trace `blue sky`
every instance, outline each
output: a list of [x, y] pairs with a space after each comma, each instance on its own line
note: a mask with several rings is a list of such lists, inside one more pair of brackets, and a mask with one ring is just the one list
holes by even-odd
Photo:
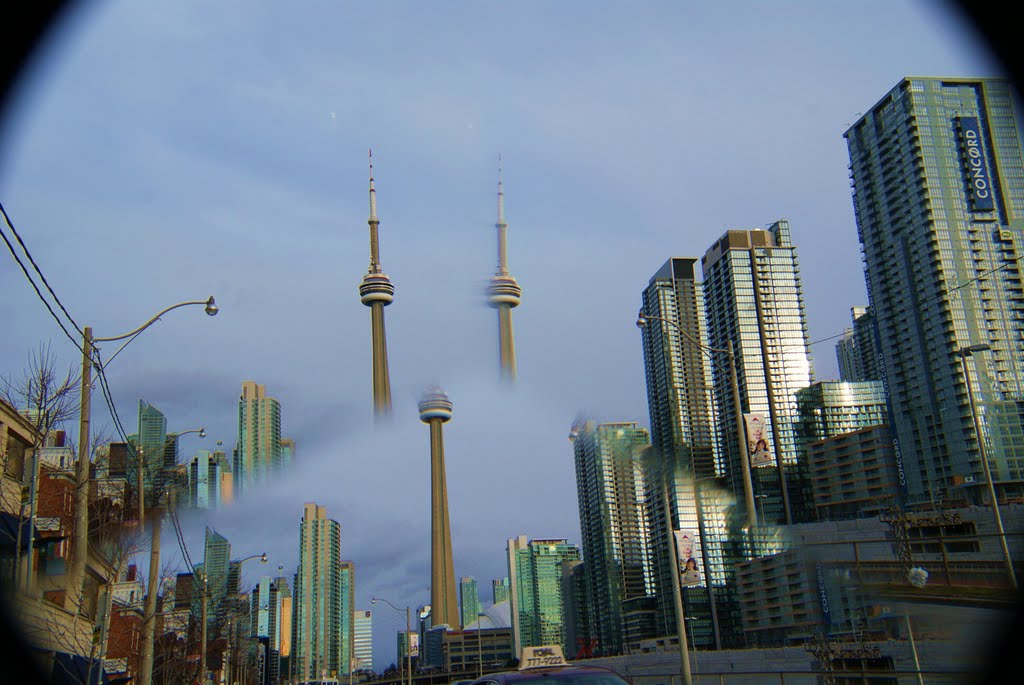
[[[131, 3], [125, 0], [77, 8], [35, 65], [0, 126], [0, 199], [71, 315], [103, 337], [127, 332], [170, 303], [215, 295], [222, 313], [210, 320], [197, 308], [175, 311], [133, 343], [107, 370], [120, 415], [133, 426], [139, 397], [167, 413], [170, 431], [206, 426], [208, 439], [183, 438], [185, 450], [235, 445], [239, 385], [254, 379], [282, 402], [284, 434], [297, 440], [295, 473], [222, 512], [186, 520], [192, 558], [200, 557], [204, 522], [230, 538], [238, 557], [263, 551], [290, 576], [298, 560], [297, 532], [303, 501], [319, 501], [342, 526], [342, 555], [356, 562], [358, 608], [377, 595], [413, 608], [428, 601], [429, 497], [427, 434], [414, 405], [426, 385], [440, 383], [456, 405], [446, 435], [456, 575], [475, 575], [488, 604], [490, 578], [505, 576], [504, 545], [512, 535], [580, 537], [568, 428], [577, 412], [648, 425], [636, 310], [648, 278], [670, 256], [699, 256], [725, 231], [789, 219], [801, 262], [810, 340], [830, 337], [848, 325], [850, 306], [866, 304], [842, 132], [905, 75], [991, 76], [999, 72], [942, 4], [931, 2], [736, 3], [476, 2]], [[366, 148], [374, 148], [383, 265], [397, 289], [387, 320], [395, 419], [376, 429], [371, 419], [369, 316], [356, 291], [368, 262]], [[9, 256], [0, 260], [0, 374], [17, 374], [38, 342], [50, 340], [63, 361], [76, 363], [74, 353]], [[496, 157], [503, 156], [511, 270], [523, 287], [523, 305], [513, 313], [520, 375], [514, 392], [498, 387], [496, 317], [484, 304], [483, 289], [495, 266]], [[375, 621], [375, 666], [390, 664], [402, 616], [383, 609]], [[816, 379], [837, 377], [833, 341], [813, 347]], [[97, 406], [93, 426], [110, 433], [110, 418]], [[181, 554], [169, 543], [164, 558], [181, 565]]]

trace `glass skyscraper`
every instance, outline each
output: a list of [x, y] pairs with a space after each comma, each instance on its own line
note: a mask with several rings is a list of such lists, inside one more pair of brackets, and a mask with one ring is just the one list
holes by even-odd
[[623, 653], [623, 601], [654, 594], [648, 557], [650, 533], [645, 505], [645, 492], [640, 448], [649, 445], [648, 432], [633, 422], [603, 423], [588, 420], [575, 422], [570, 435], [573, 444], [584, 566], [586, 601], [581, 603], [588, 615], [585, 624], [593, 634], [576, 636], [596, 638], [595, 654], [614, 655]]
[[[729, 230], [706, 251], [702, 263], [709, 346], [721, 349], [732, 343], [735, 355], [741, 407], [744, 413], [756, 414], [762, 421], [763, 433], [770, 455], [769, 462], [751, 469], [754, 493], [761, 496], [764, 524], [799, 522], [812, 516], [810, 503], [800, 499], [799, 493], [805, 489], [806, 465], [798, 462], [794, 426], [797, 416], [796, 391], [811, 384], [813, 376], [808, 343], [803, 294], [798, 261], [788, 222], [780, 219], [765, 230]], [[714, 382], [720, 428], [720, 447], [734, 496], [743, 502], [739, 448], [735, 435], [745, 428], [737, 426], [727, 364], [715, 365]]]
[[567, 654], [571, 645], [566, 645], [566, 631], [562, 592], [562, 561], [581, 559], [579, 548], [570, 544], [564, 539], [535, 539], [528, 542], [526, 536], [508, 539], [507, 549], [511, 595], [511, 616], [513, 628], [514, 653], [518, 654], [524, 646], [559, 644]]
[[[281, 428], [281, 408], [278, 400], [267, 396], [265, 386], [249, 381], [243, 381], [238, 411], [238, 437], [234, 468], [234, 486], [244, 492], [281, 470], [284, 451], [282, 447]], [[289, 461], [292, 456], [293, 445], [286, 451]]]
[[[174, 465], [174, 454], [176, 450], [176, 440], [167, 436], [167, 421], [165, 415], [155, 407], [144, 400], [140, 399], [138, 413], [138, 434], [129, 438], [140, 454], [133, 454], [129, 451], [126, 467], [126, 475], [133, 490], [138, 488], [138, 468], [142, 463], [146, 508], [156, 506], [154, 487], [162, 482], [161, 476], [165, 467]], [[169, 465], [167, 455], [170, 449], [171, 455]]]
[[340, 678], [348, 671], [342, 660], [345, 641], [343, 613], [345, 597], [342, 581], [342, 563], [340, 555], [340, 523], [327, 517], [326, 507], [306, 502], [300, 528], [300, 558], [298, 571], [295, 576], [292, 654], [292, 675], [295, 682], [318, 680], [328, 677]]
[[[1020, 258], [1024, 238], [1024, 160], [1011, 84], [1003, 79], [936, 78], [909, 77], [902, 80], [846, 132], [856, 218], [864, 259], [866, 280], [888, 395], [901, 488], [910, 504], [939, 500], [979, 502], [985, 481], [980, 462], [979, 439], [985, 440], [995, 487], [1007, 494], [1021, 494], [1024, 483], [1024, 298]], [[981, 423], [982, 436], [975, 429], [959, 350], [980, 344], [990, 347], [964, 359]]]
[[476, 581], [473, 577], [461, 577], [458, 590], [459, 596], [461, 626], [464, 628], [472, 623], [476, 621], [481, 608], [478, 589]]
[[[651, 447], [640, 461], [644, 474], [646, 507], [651, 534], [650, 543], [655, 600], [654, 629], [658, 636], [677, 634], [671, 575], [668, 534], [671, 529], [685, 537], [683, 564], [693, 557], [702, 578], [683, 594], [693, 643], [705, 647], [732, 643], [729, 634], [732, 626], [727, 576], [733, 554], [729, 549], [728, 523], [735, 503], [725, 485], [726, 464], [722, 461], [712, 382], [713, 369], [727, 362], [726, 355], [708, 350], [704, 285], [697, 279], [696, 258], [672, 257], [653, 275], [641, 298], [642, 340], [651, 428]], [[667, 491], [670, 521], [666, 521], [664, 495]]]

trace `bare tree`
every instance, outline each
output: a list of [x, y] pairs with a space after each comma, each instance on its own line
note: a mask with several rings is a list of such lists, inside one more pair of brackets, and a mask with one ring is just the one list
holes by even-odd
[[[39, 463], [39, 451], [55, 431], [76, 414], [80, 378], [73, 364], [63, 373], [57, 370], [58, 362], [48, 343], [41, 343], [29, 356], [28, 364], [19, 378], [0, 376], [0, 396], [28, 419], [34, 430], [34, 442], [31, 446], [29, 473], [27, 478], [29, 491], [17, 504], [19, 515], [18, 538], [16, 548], [16, 568], [20, 568], [21, 536], [26, 518], [31, 522], [28, 544], [28, 568], [24, 580], [26, 593], [30, 590], [34, 569], [34, 539]], [[12, 457], [4, 455], [5, 461]]]

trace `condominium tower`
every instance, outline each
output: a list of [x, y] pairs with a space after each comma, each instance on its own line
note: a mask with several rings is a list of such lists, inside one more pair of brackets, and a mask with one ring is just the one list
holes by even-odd
[[[764, 500], [758, 506], [767, 523], [796, 523], [811, 516], [809, 504], [798, 496], [805, 489], [806, 465], [798, 463], [794, 426], [797, 415], [796, 392], [813, 381], [799, 264], [787, 221], [779, 220], [766, 229], [729, 230], [713, 243], [701, 259], [708, 341], [712, 348], [722, 349], [733, 346], [740, 401], [747, 425], [759, 424], [766, 458], [760, 463], [751, 455], [753, 491]], [[737, 424], [728, 365], [715, 366], [714, 382], [721, 439], [719, 444], [732, 489], [738, 500], [744, 495], [740, 451], [736, 435], [746, 427]], [[748, 431], [749, 441], [757, 438]]]
[[265, 386], [251, 381], [243, 381], [238, 408], [238, 436], [234, 467], [234, 481], [239, 489], [243, 492], [279, 473], [282, 467], [281, 410], [280, 403], [274, 398], [267, 396]]
[[341, 577], [342, 567], [340, 553], [340, 523], [327, 517], [326, 507], [306, 502], [300, 526], [300, 554], [299, 567], [295, 577], [293, 631], [291, 668], [294, 682], [320, 681], [327, 677], [340, 678], [346, 671], [342, 664], [343, 642], [343, 599]]
[[[1021, 259], [1024, 240], [1024, 161], [1011, 82], [1002, 79], [905, 77], [845, 132], [849, 152], [854, 206], [871, 309], [875, 317], [901, 486], [910, 504], [941, 499], [980, 502], [985, 483], [978, 440], [984, 441], [996, 490], [1018, 497], [1024, 489], [1024, 301]], [[974, 394], [982, 435], [977, 434], [968, 391]]]
[[[730, 566], [726, 549], [728, 543], [727, 514], [733, 504], [720, 482], [723, 471], [713, 409], [712, 370], [728, 361], [722, 350], [712, 351], [708, 344], [703, 286], [697, 279], [696, 258], [672, 257], [654, 273], [643, 293], [639, 317], [651, 429], [651, 447], [640, 461], [643, 468], [655, 598], [655, 631], [659, 636], [677, 634], [672, 583], [670, 530], [685, 532], [691, 553], [703, 572], [701, 601], [687, 612], [694, 641], [703, 646], [720, 644], [719, 614], [718, 605], [726, 600], [726, 569]], [[687, 599], [698, 601], [697, 592], [687, 592]]]
[[645, 504], [645, 490], [640, 459], [643, 452], [637, 448], [650, 444], [648, 432], [633, 422], [599, 423], [592, 420], [577, 420], [569, 434], [573, 445], [584, 567], [586, 601], [582, 603], [589, 614], [585, 622], [597, 642], [597, 652], [602, 655], [623, 654], [624, 631], [622, 602], [654, 593], [648, 559], [650, 534]]
[[459, 583], [459, 591], [461, 626], [464, 628], [477, 621], [481, 608], [477, 583], [473, 577], [461, 577]]
[[514, 653], [519, 654], [523, 646], [560, 644], [565, 652], [571, 645], [566, 644], [567, 636], [562, 584], [562, 562], [580, 560], [580, 549], [564, 539], [536, 539], [528, 541], [526, 535], [508, 539], [507, 550], [510, 584], [510, 611], [513, 630]]

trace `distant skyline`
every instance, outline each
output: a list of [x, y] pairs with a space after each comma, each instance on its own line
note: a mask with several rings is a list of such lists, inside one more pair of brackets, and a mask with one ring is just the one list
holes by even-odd
[[[0, 199], [46, 276], [78, 323], [105, 337], [127, 332], [170, 303], [215, 295], [221, 314], [210, 319], [197, 307], [173, 311], [123, 351], [107, 370], [119, 414], [130, 427], [140, 398], [160, 408], [172, 432], [205, 425], [207, 438], [185, 435], [179, 443], [183, 462], [202, 449], [235, 448], [239, 386], [246, 379], [268, 386], [281, 404], [281, 431], [295, 440], [292, 473], [241, 495], [227, 510], [183, 514], [190, 555], [201, 558], [204, 523], [229, 539], [236, 557], [267, 551], [269, 563], [246, 565], [246, 582], [296, 570], [303, 503], [317, 502], [341, 525], [341, 556], [355, 562], [356, 609], [369, 609], [372, 595], [414, 608], [429, 602], [429, 452], [415, 404], [428, 385], [442, 385], [457, 409], [444, 431], [455, 574], [486, 581], [507, 576], [505, 542], [519, 535], [581, 543], [569, 429], [580, 410], [601, 421], [635, 421], [649, 428], [637, 310], [650, 275], [671, 256], [698, 257], [727, 229], [761, 228], [786, 218], [799, 254], [811, 343], [842, 333], [852, 307], [867, 304], [842, 133], [905, 75], [994, 76], [999, 72], [942, 4], [928, 2], [839, 4], [806, 2], [705, 7], [687, 3], [544, 3], [352, 4], [317, 1], [295, 8], [232, 2], [151, 6], [123, 1], [76, 7], [0, 123]], [[357, 291], [366, 266], [368, 148], [372, 146], [382, 253], [398, 294], [386, 313], [393, 416], [380, 426], [373, 423], [368, 315]], [[18, 375], [37, 344], [50, 340], [63, 365], [81, 364], [8, 253], [0, 261], [1, 375]], [[495, 267], [496, 154], [501, 153], [510, 264], [525, 294], [515, 313], [517, 385], [503, 387], [496, 371], [498, 336], [485, 294]], [[404, 616], [374, 612], [374, 668], [392, 663]], [[838, 377], [833, 339], [812, 345], [815, 380]], [[113, 433], [106, 409], [93, 402], [93, 435]], [[185, 568], [169, 535], [164, 560]]]

